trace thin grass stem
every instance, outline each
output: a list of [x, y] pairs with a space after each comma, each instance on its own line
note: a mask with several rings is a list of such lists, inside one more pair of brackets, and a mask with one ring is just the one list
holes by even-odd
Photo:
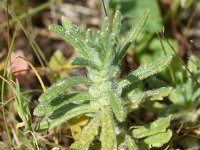
[[[171, 64], [168, 66], [168, 67], [172, 81], [172, 82], [174, 86], [176, 81], [175, 77]], [[162, 47], [162, 49], [165, 55], [167, 56], [167, 53], [165, 48], [161, 39], [160, 34], [158, 31], [157, 33], [156, 33], [158, 37]]]
[[[11, 21], [10, 19], [9, 27], [15, 24], [16, 22], [21, 21], [27, 18], [28, 17], [30, 17], [45, 9], [49, 7], [51, 3], [49, 2], [47, 2], [43, 4], [38, 6], [39, 7], [37, 7], [33, 9], [30, 9], [26, 12], [28, 13], [25, 13], [16, 17], [19, 19], [13, 18]], [[7, 27], [7, 22], [5, 22], [0, 25], [0, 29], [3, 28]]]
[[168, 44], [171, 48], [180, 61], [189, 73], [192, 79], [196, 82], [199, 87], [200, 87], [200, 84], [196, 78], [193, 74], [189, 69], [185, 63], [183, 61], [174, 48], [170, 43], [165, 37], [162, 33], [161, 34], [163, 38]]
[[[10, 148], [12, 144], [11, 134], [10, 136], [9, 126], [7, 121], [8, 119], [6, 117], [5, 107], [4, 103], [5, 103], [4, 97], [5, 87], [5, 82], [6, 81], [2, 80], [1, 89], [1, 100], [2, 104], [3, 104], [1, 109], [2, 111], [3, 118], [6, 130], [6, 132], [8, 139], [9, 144]], [[18, 26], [17, 25], [11, 42], [8, 46], [9, 50], [8, 48], [8, 53], [7, 55], [5, 64], [3, 73], [3, 77], [6, 78], [7, 76], [7, 68], [10, 60], [12, 49], [13, 51], [13, 47], [17, 31]]]

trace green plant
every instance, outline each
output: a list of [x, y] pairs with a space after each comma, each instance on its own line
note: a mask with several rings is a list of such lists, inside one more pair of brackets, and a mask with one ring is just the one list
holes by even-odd
[[[149, 9], [151, 13], [149, 17], [149, 20], [153, 20], [148, 23], [144, 30], [140, 35], [135, 43], [138, 43], [132, 48], [134, 51], [134, 62], [141, 64], [147, 63], [147, 64], [160, 57], [166, 55], [170, 55], [174, 56], [173, 51], [168, 51], [169, 48], [170, 50], [170, 46], [164, 40], [161, 45], [161, 39], [158, 38], [158, 34], [156, 34], [156, 33], [165, 31], [166, 32], [165, 36], [170, 42], [177, 51], [178, 49], [178, 45], [177, 41], [170, 36], [168, 31], [163, 30], [163, 25], [164, 27], [165, 23], [166, 14], [162, 17], [159, 6], [158, 1], [154, 0], [145, 1], [137, 0], [111, 0], [110, 3], [110, 10], [115, 10], [115, 8], [120, 8], [121, 11], [125, 18], [123, 21], [123, 30], [122, 34], [127, 31], [134, 23], [135, 25], [135, 20], [137, 17], [137, 13], [145, 11], [143, 10]], [[168, 82], [173, 84], [173, 78], [171, 72], [173, 71], [175, 75], [176, 72], [181, 70], [182, 65], [179, 60], [175, 56], [173, 59], [173, 60], [168, 69], [164, 70], [160, 75], [164, 80]]]
[[15, 105], [17, 109], [18, 114], [20, 118], [23, 121], [20, 123], [24, 124], [21, 128], [17, 127], [16, 126], [16, 131], [15, 131], [19, 141], [20, 142], [19, 149], [28, 148], [29, 150], [33, 150], [38, 148], [37, 146], [37, 142], [35, 140], [32, 129], [31, 130], [32, 120], [31, 114], [30, 112], [27, 101], [26, 100], [22, 95], [20, 89], [19, 83], [20, 82], [16, 81], [16, 85], [11, 86], [11, 88], [12, 88], [15, 100]]
[[[49, 29], [61, 36], [66, 40], [69, 41], [79, 54], [80, 57], [76, 58], [72, 61], [72, 64], [86, 67], [88, 72], [87, 77], [73, 77], [62, 80], [54, 84], [44, 93], [39, 97], [39, 104], [34, 111], [34, 115], [39, 116], [48, 116], [36, 125], [35, 130], [39, 132], [49, 130], [65, 122], [70, 119], [85, 115], [89, 117], [90, 119], [89, 123], [84, 127], [80, 136], [79, 140], [72, 144], [71, 149], [88, 149], [98, 145], [100, 139], [101, 149], [107, 150], [128, 148], [129, 150], [138, 149], [138, 145], [142, 149], [147, 149], [153, 147], [160, 147], [169, 141], [172, 135], [172, 131], [168, 128], [170, 124], [170, 116], [160, 118], [144, 126], [129, 131], [128, 123], [126, 122], [127, 114], [128, 113], [138, 108], [145, 100], [148, 101], [161, 100], [170, 93], [172, 87], [163, 87], [146, 91], [141, 90], [142, 80], [158, 73], [165, 69], [171, 61], [172, 57], [168, 56], [162, 57], [149, 65], [143, 66], [132, 72], [127, 76], [117, 80], [117, 78], [120, 73], [119, 65], [127, 50], [131, 43], [135, 40], [145, 24], [149, 15], [148, 11], [144, 11], [135, 28], [132, 28], [121, 45], [117, 40], [121, 26], [121, 21], [122, 17], [120, 11], [117, 11], [114, 18], [111, 29], [110, 29], [108, 16], [105, 18], [101, 30], [96, 32], [96, 37], [94, 37], [91, 29], [88, 29], [86, 33], [76, 26], [72, 24], [69, 20], [63, 17], [62, 20], [62, 26], [56, 25], [50, 25]], [[67, 88], [79, 84], [84, 84], [88, 85], [88, 92], [84, 92], [64, 93]], [[100, 130], [100, 138], [98, 138], [99, 132]], [[136, 140], [141, 138], [145, 140]]]
[[[193, 122], [197, 121], [200, 111], [198, 108], [199, 99], [200, 95], [200, 90], [196, 82], [192, 79], [191, 78], [189, 73], [185, 70], [184, 69], [181, 73], [180, 71], [178, 75], [177, 73], [177, 82], [174, 89], [169, 96], [169, 99], [172, 103], [172, 105], [168, 105], [163, 111], [161, 111], [160, 115], [173, 114], [173, 119], [180, 119], [184, 122]], [[196, 64], [197, 64], [197, 61], [195, 57], [191, 55], [189, 59], [187, 67], [195, 76], [199, 81], [200, 75], [200, 70]], [[195, 110], [195, 114], [194, 112]]]
[[[5, 82], [6, 82], [13, 94], [13, 99], [15, 100], [13, 104], [14, 110], [12, 110], [13, 115], [14, 123], [14, 125], [13, 123], [14, 128], [12, 131], [12, 132], [15, 136], [15, 138], [11, 144], [13, 144], [12, 146], [13, 146], [18, 149], [26, 149], [33, 150], [38, 149], [38, 147], [36, 139], [34, 136], [31, 126], [32, 124], [32, 119], [31, 115], [26, 98], [22, 95], [20, 88], [20, 86], [18, 80], [16, 80], [16, 83], [9, 79], [10, 80], [7, 80], [1, 76], [0, 76], [4, 81]], [[9, 145], [6, 145], [8, 144], [2, 142], [2, 145], [1, 145], [5, 150], [10, 149]], [[20, 117], [16, 119], [14, 116], [17, 115], [19, 116]], [[17, 141], [15, 145], [14, 146], [14, 142]]]
[[[181, 72], [180, 71], [178, 75], [177, 73], [175, 88], [174, 89], [169, 96], [169, 100], [171, 101], [171, 104], [166, 106], [163, 110], [160, 111], [159, 116], [166, 116], [170, 114], [173, 116], [171, 120], [172, 120], [172, 127], [175, 128], [179, 128], [181, 125], [181, 130], [183, 130], [183, 132], [190, 132], [189, 128], [190, 128], [195, 131], [196, 127], [195, 128], [196, 125], [198, 129], [198, 119], [200, 115], [199, 102], [200, 104], [200, 90], [199, 86], [191, 77], [191, 76], [187, 70], [186, 69]], [[198, 139], [197, 138], [192, 138], [188, 136], [184, 136], [180, 134], [176, 141], [173, 145], [184, 145], [185, 148], [189, 148], [193, 147], [195, 149], [199, 149]], [[200, 80], [200, 70], [197, 64], [198, 64], [196, 59], [192, 54], [189, 58], [187, 66], [188, 68], [193, 74], [198, 81]], [[191, 134], [195, 137], [195, 132]]]

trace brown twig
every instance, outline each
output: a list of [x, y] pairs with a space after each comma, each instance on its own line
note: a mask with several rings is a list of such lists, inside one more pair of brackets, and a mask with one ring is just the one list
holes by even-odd
[[199, 87], [200, 87], [200, 84], [196, 78], [193, 74], [189, 69], [185, 63], [183, 61], [174, 48], [170, 43], [165, 37], [162, 33], [161, 34], [163, 38], [168, 44], [171, 48], [182, 64], [186, 69], [189, 73], [192, 79], [196, 82]]
[[104, 10], [106, 16], [108, 16], [107, 11], [105, 5], [104, 0], [102, 0], [102, 2]]

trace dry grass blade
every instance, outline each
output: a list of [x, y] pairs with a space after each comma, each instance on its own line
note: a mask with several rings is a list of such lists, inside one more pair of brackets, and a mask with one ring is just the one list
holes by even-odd
[[18, 59], [19, 58], [28, 63], [31, 68], [37, 77], [39, 81], [44, 92], [46, 91], [45, 85], [44, 84], [38, 72], [35, 68], [27, 59], [20, 56], [19, 56], [15, 59]]

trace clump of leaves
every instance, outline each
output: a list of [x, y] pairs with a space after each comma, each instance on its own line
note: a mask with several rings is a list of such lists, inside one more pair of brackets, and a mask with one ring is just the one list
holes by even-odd
[[[192, 79], [190, 74], [186, 71], [188, 70], [183, 70], [181, 73], [180, 71], [178, 75], [177, 73], [177, 79], [175, 89], [173, 90], [169, 96], [169, 100], [173, 103], [160, 112], [160, 117], [161, 115], [163, 116], [170, 113], [170, 114], [174, 114], [173, 115], [172, 119], [181, 119], [184, 123], [188, 123], [189, 122], [194, 124], [197, 121], [200, 114], [200, 110], [198, 107], [200, 95], [200, 89], [196, 82]], [[196, 58], [192, 55], [191, 55], [188, 62], [187, 67], [194, 75], [197, 80], [199, 80], [200, 78], [200, 70], [197, 64], [198, 64]]]
[[[148, 149], [152, 147], [160, 147], [169, 141], [172, 135], [171, 129], [167, 129], [170, 124], [170, 116], [159, 118], [150, 124], [129, 131], [126, 125], [127, 114], [140, 106], [140, 104], [146, 100], [148, 101], [161, 100], [171, 92], [171, 87], [166, 87], [145, 91], [140, 90], [140, 86], [143, 80], [148, 77], [157, 74], [166, 68], [171, 61], [172, 57], [168, 56], [163, 57], [150, 64], [143, 66], [132, 72], [127, 76], [120, 79], [117, 78], [120, 73], [119, 65], [127, 50], [131, 43], [135, 40], [145, 24], [149, 15], [148, 11], [144, 12], [138, 21], [136, 26], [130, 30], [125, 39], [121, 44], [118, 41], [118, 37], [120, 30], [122, 17], [120, 11], [116, 11], [111, 30], [108, 17], [105, 17], [102, 26], [101, 31], [97, 31], [95, 38], [91, 29], [89, 29], [85, 32], [78, 27], [74, 25], [66, 18], [62, 17], [62, 26], [56, 25], [50, 25], [49, 29], [61, 36], [66, 40], [69, 41], [79, 54], [79, 56], [72, 61], [72, 64], [86, 67], [88, 72], [87, 77], [73, 77], [62, 80], [54, 84], [44, 93], [39, 97], [39, 104], [34, 111], [35, 116], [48, 116], [36, 125], [35, 131], [44, 131], [49, 130], [73, 118], [83, 115], [89, 116], [90, 120], [88, 124], [83, 129], [79, 139], [72, 144], [71, 149], [89, 149], [100, 141], [101, 145], [101, 149], [105, 150], [120, 149], [138, 149], [138, 144], [140, 144]], [[84, 84], [88, 85], [88, 92], [82, 92], [66, 93], [65, 90], [77, 84]], [[92, 142], [97, 138], [96, 142]], [[98, 137], [100, 133], [100, 139]]]
[[[191, 77], [191, 75], [186, 69], [181, 72], [180, 71], [178, 75], [177, 73], [175, 88], [174, 89], [169, 96], [169, 100], [171, 101], [171, 104], [167, 106], [162, 110], [160, 111], [159, 116], [166, 116], [170, 114], [172, 115], [172, 128], [176, 128], [175, 129], [179, 128], [180, 133], [177, 138], [173, 145], [180, 146], [180, 145], [186, 148], [187, 149], [191, 148], [198, 149], [200, 148], [196, 134], [198, 134], [197, 130], [198, 126], [198, 121], [200, 114], [199, 104], [200, 100], [200, 89], [198, 84]], [[191, 55], [188, 60], [187, 67], [198, 81], [200, 80], [200, 71], [199, 66], [196, 59], [193, 55]], [[181, 134], [184, 133], [184, 136]], [[192, 132], [189, 134], [187, 133]]]

